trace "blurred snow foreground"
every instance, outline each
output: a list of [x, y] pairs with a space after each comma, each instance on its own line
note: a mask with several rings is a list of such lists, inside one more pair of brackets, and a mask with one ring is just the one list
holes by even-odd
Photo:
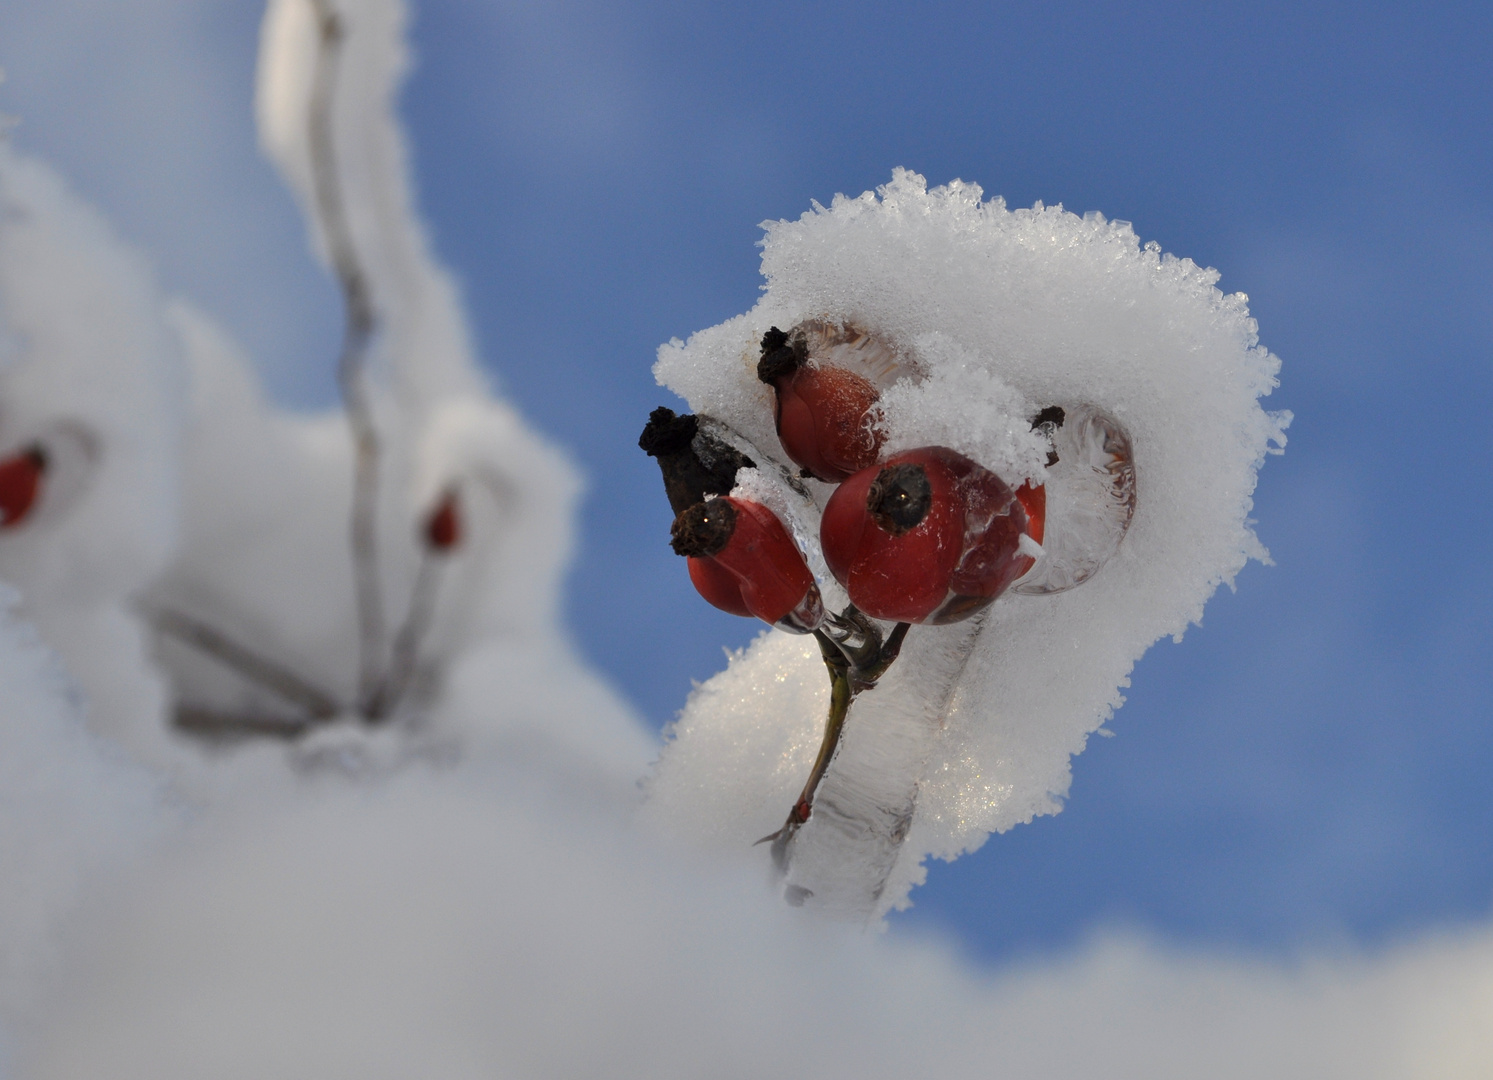
[[[0, 1077], [498, 1076], [951, 1075], [1463, 1075], [1489, 1060], [1480, 1022], [1493, 1000], [1493, 948], [1485, 931], [1407, 949], [1373, 963], [1345, 960], [1281, 972], [1108, 940], [1060, 967], [981, 978], [937, 948], [850, 933], [763, 899], [761, 867], [740, 857], [794, 784], [821, 708], [815, 667], [796, 640], [771, 635], [694, 696], [651, 787], [650, 830], [635, 827], [636, 781], [656, 747], [630, 714], [570, 652], [555, 616], [577, 482], [571, 469], [482, 384], [451, 281], [432, 261], [411, 207], [402, 140], [389, 107], [406, 59], [398, 0], [272, 0], [264, 23], [258, 109], [264, 144], [305, 206], [315, 247], [350, 296], [344, 382], [355, 415], [294, 416], [269, 405], [235, 345], [188, 301], [161, 297], [146, 266], [48, 169], [0, 144], [0, 576], [20, 591], [0, 590]], [[770, 233], [768, 298], [750, 315], [666, 352], [660, 371], [698, 406], [770, 445], [758, 401], [731, 369], [764, 326], [818, 310], [856, 314], [907, 343], [962, 403], [1096, 400], [1130, 425], [1146, 487], [1125, 553], [1082, 591], [995, 608], [949, 702], [885, 774], [922, 790], [912, 831], [879, 907], [904, 897], [923, 853], [947, 854], [1056, 803], [1070, 755], [1113, 705], [1128, 665], [1157, 634], [1180, 631], [1255, 548], [1244, 519], [1258, 457], [1280, 426], [1253, 405], [1274, 372], [1237, 300], [1218, 297], [1205, 271], [1137, 249], [1128, 229], [1049, 210], [1011, 216], [962, 187], [932, 193], [901, 173], [890, 188]], [[1006, 312], [929, 321], [933, 293], [949, 288], [944, 312], [987, 310], [992, 279], [959, 280], [961, 258], [996, 269]], [[909, 432], [981, 439], [950, 400], [929, 417], [908, 402]], [[846, 760], [864, 758], [872, 731], [908, 720], [864, 709]], [[947, 270], [922, 282], [886, 254], [923, 251]], [[661, 831], [706, 839], [720, 859], [685, 856]], [[908, 673], [942, 670], [912, 651]]]
[[[602, 754], [620, 754], [629, 785], [651, 744], [565, 645], [555, 603], [579, 484], [571, 466], [488, 389], [475, 363], [453, 282], [431, 259], [408, 192], [404, 144], [389, 107], [405, 65], [402, 10], [397, 3], [359, 4], [354, 19], [296, 0], [271, 5], [264, 24], [257, 106], [263, 145], [303, 203], [316, 252], [345, 286], [349, 331], [341, 371], [351, 414], [292, 415], [265, 402], [249, 362], [207, 316], [183, 299], [162, 300], [143, 265], [39, 163], [2, 151], [4, 319], [9, 362], [0, 377], [0, 458], [30, 453], [44, 462], [35, 502], [0, 533], [0, 573], [23, 590], [22, 614], [36, 623], [86, 693], [92, 725], [190, 793], [214, 790], [248, 759], [273, 757], [378, 769], [405, 757], [456, 752], [469, 726], [494, 712], [484, 696], [566, 714], [554, 727]], [[250, 738], [268, 733], [288, 740], [268, 752]], [[244, 754], [203, 753], [249, 741]]]

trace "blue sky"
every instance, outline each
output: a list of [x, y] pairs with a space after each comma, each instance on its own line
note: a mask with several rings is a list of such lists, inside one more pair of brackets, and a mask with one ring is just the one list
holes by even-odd
[[[665, 544], [669, 515], [652, 465], [633, 445], [647, 411], [672, 399], [649, 375], [656, 345], [746, 310], [756, 300], [758, 223], [885, 182], [899, 164], [941, 183], [959, 176], [1018, 206], [1041, 200], [1130, 220], [1142, 238], [1221, 270], [1224, 290], [1248, 292], [1264, 343], [1283, 359], [1282, 385], [1267, 405], [1296, 413], [1287, 453], [1264, 467], [1254, 513], [1277, 565], [1249, 567], [1180, 645], [1161, 642], [1136, 669], [1127, 705], [1076, 761], [1065, 812], [994, 838], [976, 855], [934, 870], [899, 927], [951, 931], [971, 953], [994, 960], [1064, 946], [1105, 925], [1137, 925], [1174, 939], [1279, 954], [1325, 940], [1388, 941], [1423, 926], [1486, 917], [1493, 897], [1493, 713], [1490, 420], [1493, 412], [1493, 98], [1485, 55], [1493, 18], [1487, 6], [1203, 5], [757, 4], [749, 5], [426, 2], [416, 6], [417, 67], [404, 99], [422, 202], [437, 250], [462, 279], [483, 355], [506, 392], [582, 465], [591, 482], [568, 609], [578, 644], [655, 725], [757, 629], [703, 605]], [[330, 403], [338, 298], [307, 257], [298, 214], [255, 149], [250, 103], [258, 3], [116, 5], [68, 0], [0, 12], [1, 109], [23, 117], [15, 141], [52, 159], [154, 259], [167, 286], [198, 298], [251, 347], [280, 399], [309, 407]]]

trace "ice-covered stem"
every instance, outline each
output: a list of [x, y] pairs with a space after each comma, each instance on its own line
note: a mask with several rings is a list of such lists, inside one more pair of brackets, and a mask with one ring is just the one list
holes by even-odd
[[926, 764], [940, 737], [955, 692], [985, 620], [983, 612], [960, 624], [930, 629], [903, 642], [904, 659], [878, 683], [875, 693], [856, 695], [853, 724], [846, 724], [833, 761], [815, 792], [811, 818], [784, 840], [784, 898], [797, 905], [812, 897], [816, 908], [859, 921], [873, 916], [910, 828]]
[[899, 655], [902, 643], [910, 627], [909, 623], [898, 623], [884, 641], [878, 626], [851, 603], [838, 615], [827, 611], [821, 630], [840, 651], [849, 665], [849, 673], [853, 690], [857, 693], [873, 687]]
[[757, 844], [771, 842], [772, 859], [779, 872], [786, 873], [788, 866], [788, 848], [795, 832], [811, 815], [814, 794], [834, 755], [854, 694], [850, 679], [850, 665], [837, 643], [823, 631], [815, 631], [831, 681], [831, 695], [825, 730], [816, 759], [800, 796], [790, 811], [783, 828], [759, 840]]
[[377, 535], [381, 445], [373, 414], [367, 375], [367, 353], [378, 324], [367, 276], [360, 262], [346, 214], [332, 126], [332, 113], [341, 51], [345, 36], [344, 24], [328, 0], [311, 0], [318, 24], [318, 43], [308, 122], [309, 156], [316, 202], [331, 263], [344, 297], [345, 315], [344, 337], [338, 364], [338, 382], [354, 446], [354, 470], [350, 533], [359, 637], [359, 711], [370, 720], [385, 680], [385, 627]]
[[900, 654], [902, 645], [911, 624], [899, 621], [881, 645], [874, 659], [868, 664], [852, 666], [851, 672], [852, 688], [857, 692], [874, 687]]
[[246, 679], [304, 710], [312, 722], [330, 721], [342, 711], [335, 698], [288, 669], [234, 641], [216, 628], [183, 613], [168, 608], [152, 607], [145, 613], [158, 632], [190, 646], [214, 658]]
[[847, 606], [843, 613], [837, 615], [831, 611], [827, 611], [820, 631], [836, 647], [853, 670], [859, 670], [874, 664], [881, 653], [882, 641], [879, 629], [852, 604]]
[[829, 614], [821, 628], [815, 632], [831, 682], [831, 697], [824, 736], [809, 777], [783, 828], [756, 843], [772, 841], [772, 858], [780, 872], [786, 873], [788, 865], [788, 848], [795, 832], [812, 814], [814, 795], [836, 753], [852, 701], [862, 691], [872, 689], [898, 656], [910, 624], [898, 623], [884, 642], [879, 629], [852, 604], [840, 615]]

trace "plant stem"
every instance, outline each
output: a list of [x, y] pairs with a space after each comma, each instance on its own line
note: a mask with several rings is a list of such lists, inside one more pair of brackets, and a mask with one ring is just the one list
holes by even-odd
[[873, 662], [866, 666], [852, 666], [850, 674], [852, 689], [854, 693], [873, 688], [900, 654], [900, 650], [910, 627], [909, 623], [899, 621], [881, 645], [879, 652]]
[[359, 636], [359, 711], [368, 719], [384, 681], [386, 632], [379, 567], [377, 533], [381, 444], [374, 418], [367, 376], [367, 351], [378, 325], [367, 277], [357, 254], [347, 216], [337, 161], [331, 114], [344, 35], [343, 22], [327, 0], [312, 0], [319, 26], [318, 52], [308, 119], [309, 156], [316, 204], [328, 256], [343, 294], [345, 310], [344, 338], [338, 363], [338, 381], [354, 447], [354, 471], [350, 532]]
[[180, 612], [163, 608], [151, 608], [146, 615], [157, 630], [216, 659], [248, 680], [305, 710], [313, 722], [334, 719], [342, 710], [333, 697], [278, 663], [248, 649], [207, 624]]
[[439, 585], [444, 556], [427, 551], [422, 558], [411, 596], [409, 610], [394, 638], [390, 665], [385, 677], [368, 703], [365, 718], [371, 722], [379, 721], [395, 710], [408, 689], [416, 671], [421, 643], [427, 632], [434, 612], [434, 603]]
[[774, 863], [780, 872], [787, 872], [787, 847], [800, 826], [808, 820], [812, 810], [813, 796], [835, 753], [853, 696], [849, 676], [849, 665], [836, 642], [822, 631], [814, 631], [831, 680], [831, 697], [824, 735], [812, 769], [800, 796], [793, 806], [783, 827], [775, 833], [761, 839], [757, 843], [772, 842], [771, 855]]
[[783, 828], [756, 843], [772, 841], [772, 859], [779, 872], [786, 873], [788, 862], [788, 847], [797, 831], [811, 816], [814, 796], [836, 752], [853, 698], [861, 692], [872, 688], [896, 659], [911, 624], [898, 622], [883, 643], [876, 626], [851, 604], [842, 615], [829, 617], [824, 627], [814, 632], [831, 681], [831, 697], [825, 730], [817, 756], [803, 791], [791, 810]]

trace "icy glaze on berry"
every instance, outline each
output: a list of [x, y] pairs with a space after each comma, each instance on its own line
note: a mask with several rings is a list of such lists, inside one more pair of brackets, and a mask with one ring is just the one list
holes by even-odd
[[[1066, 591], [1091, 578], [1115, 555], [1134, 518], [1137, 495], [1133, 448], [1124, 427], [1114, 417], [1088, 405], [1068, 408], [1066, 418], [1052, 430], [1053, 460], [1046, 471], [1044, 504], [1042, 530], [1030, 533], [1044, 548], [1031, 571], [1012, 587], [1015, 592], [1036, 596]], [[1052, 514], [1046, 514], [1046, 495], [1052, 498]]]
[[745, 617], [755, 617], [742, 596], [740, 582], [734, 574], [711, 558], [689, 557], [687, 563], [689, 576], [699, 595], [713, 606], [734, 615]]
[[936, 624], [958, 621], [985, 607], [1032, 567], [1034, 559], [1018, 552], [1019, 538], [1027, 530], [1027, 517], [1021, 502], [1007, 484], [997, 476], [966, 458], [950, 464], [951, 470], [960, 474], [955, 488], [965, 513], [961, 557], [950, 579], [947, 599], [925, 621]]
[[1033, 485], [1028, 482], [1017, 488], [1014, 494], [1022, 506], [1027, 518], [1026, 532], [1036, 543], [1042, 544], [1045, 533], [1046, 503], [1046, 485]]
[[751, 615], [794, 632], [809, 632], [818, 626], [823, 617], [823, 604], [809, 568], [784, 526], [768, 508], [748, 499], [722, 498], [699, 503], [679, 515], [673, 527], [673, 550], [689, 559], [691, 580], [704, 599], [722, 610], [741, 615]]
[[[1019, 538], [1029, 527], [1022, 500], [998, 476], [962, 455], [941, 447], [928, 447], [893, 456], [885, 465], [864, 470], [844, 482], [827, 503], [821, 523], [821, 542], [828, 567], [859, 609], [879, 619], [917, 623], [957, 622], [989, 604], [1032, 566], [1032, 558], [1018, 551]], [[1040, 488], [1027, 495], [1035, 507]]]
[[851, 325], [817, 319], [804, 321], [786, 333], [774, 326], [763, 337], [757, 378], [774, 387], [774, 420], [780, 443], [788, 457], [813, 477], [835, 484], [876, 462], [885, 437], [874, 424], [876, 404], [882, 388], [914, 373], [885, 342]]
[[876, 462], [882, 438], [871, 428], [869, 415], [879, 395], [872, 383], [852, 372], [836, 367], [804, 367], [776, 381], [776, 427], [784, 450], [790, 459], [823, 482], [839, 482]]

